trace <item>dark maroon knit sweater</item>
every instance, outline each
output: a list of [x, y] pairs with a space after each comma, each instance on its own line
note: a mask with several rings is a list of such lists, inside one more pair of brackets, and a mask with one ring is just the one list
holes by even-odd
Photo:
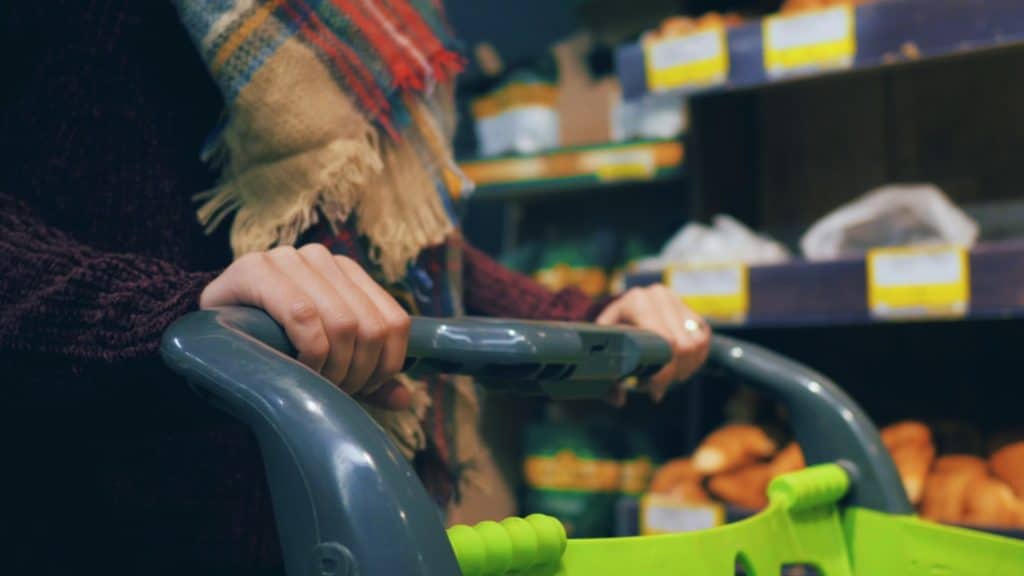
[[[81, 1], [2, 2], [2, 52], [13, 64], [0, 87], [0, 143], [5, 168], [0, 175], [0, 380], [5, 397], [3, 515], [16, 534], [0, 563], [11, 573], [92, 573], [102, 564], [104, 574], [260, 574], [275, 570], [279, 553], [259, 457], [253, 440], [238, 424], [203, 403], [161, 366], [155, 354], [161, 332], [173, 319], [195, 308], [200, 290], [231, 260], [224, 232], [207, 238], [196, 223], [191, 195], [212, 185], [212, 175], [198, 162], [197, 151], [222, 110], [219, 98], [179, 23], [170, 2], [129, 0]], [[592, 313], [593, 303], [577, 291], [552, 294], [524, 277], [506, 270], [468, 246], [465, 257], [466, 306], [475, 314], [578, 320]]]

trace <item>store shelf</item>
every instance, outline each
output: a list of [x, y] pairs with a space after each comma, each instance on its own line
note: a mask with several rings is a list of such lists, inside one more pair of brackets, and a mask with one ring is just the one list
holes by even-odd
[[682, 172], [684, 156], [683, 145], [677, 140], [656, 140], [599, 145], [555, 150], [534, 155], [512, 156], [464, 161], [459, 164], [468, 177], [476, 183], [475, 198], [510, 199], [555, 193], [571, 190], [678, 178]]
[[[843, 69], [861, 69], [911, 60], [958, 54], [1024, 42], [1024, 3], [1019, 0], [880, 0], [854, 8], [855, 57]], [[728, 70], [724, 83], [688, 92], [755, 87], [795, 76], [774, 77], [766, 72], [763, 27], [763, 21], [759, 20], [727, 30]], [[617, 54], [617, 68], [625, 99], [639, 98], [649, 91], [644, 52], [640, 43], [621, 47]], [[805, 77], [838, 71], [804, 70], [795, 75]]]
[[[868, 308], [866, 266], [863, 258], [827, 262], [795, 262], [778, 265], [750, 267], [748, 271], [749, 306], [743, 327], [816, 326], [874, 322]], [[977, 246], [969, 253], [970, 299], [966, 317], [973, 319], [999, 319], [1024, 317], [1024, 242]], [[628, 288], [661, 282], [663, 275], [659, 273], [640, 273], [627, 278]]]

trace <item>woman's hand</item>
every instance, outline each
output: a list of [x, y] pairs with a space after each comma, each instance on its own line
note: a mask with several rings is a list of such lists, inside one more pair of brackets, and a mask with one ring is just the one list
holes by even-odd
[[[659, 401], [673, 382], [687, 379], [697, 371], [707, 358], [710, 339], [710, 330], [705, 322], [664, 285], [658, 284], [647, 287], [631, 289], [603, 310], [596, 322], [603, 325], [626, 324], [655, 332], [669, 342], [673, 351], [672, 360], [649, 380], [650, 392], [655, 401]], [[624, 400], [624, 391], [620, 390], [615, 402], [621, 404]]]
[[347, 257], [333, 255], [322, 244], [310, 244], [301, 248], [281, 247], [265, 252], [247, 254], [238, 259], [204, 289], [200, 297], [200, 308], [231, 305], [248, 305], [262, 308], [281, 325], [298, 352], [298, 360], [337, 385], [346, 392], [395, 409], [407, 407], [410, 401], [409, 391], [392, 380], [404, 363], [410, 324], [409, 315], [357, 263]]

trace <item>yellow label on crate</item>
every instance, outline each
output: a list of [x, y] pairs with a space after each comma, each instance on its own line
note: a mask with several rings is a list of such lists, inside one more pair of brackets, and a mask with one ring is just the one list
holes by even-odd
[[695, 33], [647, 42], [643, 46], [648, 89], [653, 92], [702, 87], [724, 83], [728, 75], [729, 67], [729, 60], [726, 31], [722, 26]]
[[618, 150], [594, 151], [583, 153], [579, 158], [580, 172], [594, 172], [600, 181], [637, 180], [649, 179], [655, 176], [657, 169], [657, 164], [653, 148], [646, 147], [637, 147]]
[[729, 323], [739, 323], [745, 321], [749, 308], [748, 269], [746, 265], [741, 263], [715, 264], [678, 266], [666, 269], [664, 283], [687, 304], [697, 312], [710, 320]]
[[620, 490], [621, 482], [621, 470], [619, 461], [581, 458], [568, 450], [549, 457], [532, 456], [525, 459], [524, 474], [526, 483], [530, 488], [540, 489], [593, 492], [616, 492]]
[[651, 535], [684, 532], [709, 529], [724, 524], [725, 518], [724, 507], [716, 503], [684, 503], [669, 495], [653, 494], [647, 494], [641, 499], [640, 518], [640, 531], [642, 535]]
[[762, 25], [764, 64], [766, 72], [769, 76], [775, 77], [803, 71], [850, 67], [853, 62], [857, 50], [855, 12], [852, 6], [846, 5], [824, 10], [807, 12], [795, 15], [773, 16], [764, 19]]
[[601, 167], [595, 173], [600, 181], [607, 182], [626, 180], [644, 180], [652, 178], [654, 174], [654, 170], [648, 165], [640, 164], [614, 164]]
[[957, 247], [910, 247], [906, 248], [881, 248], [870, 251], [867, 257], [867, 268], [869, 308], [873, 316], [881, 318], [898, 318], [960, 316], [966, 313], [970, 297], [969, 259], [965, 249]]

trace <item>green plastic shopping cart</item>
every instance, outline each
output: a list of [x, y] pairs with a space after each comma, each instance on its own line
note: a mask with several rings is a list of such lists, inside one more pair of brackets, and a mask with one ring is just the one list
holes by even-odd
[[[258, 437], [263, 454], [288, 575], [385, 576], [455, 575], [590, 576], [646, 575], [727, 576], [742, 566], [747, 575], [776, 576], [787, 564], [809, 565], [825, 576], [1024, 576], [1024, 541], [925, 522], [914, 517], [893, 464], [869, 418], [841, 389], [819, 373], [754, 345], [715, 335], [709, 361], [777, 397], [788, 406], [796, 435], [810, 468], [774, 479], [769, 488], [770, 506], [750, 519], [704, 531], [659, 536], [570, 540], [558, 520], [540, 515], [445, 529], [436, 509], [410, 467], [381, 430], [349, 397], [290, 357], [291, 348], [280, 328], [265, 313], [245, 307], [189, 313], [166, 332], [161, 353], [170, 367], [185, 376], [198, 391], [248, 425]], [[499, 320], [415, 318], [412, 325], [406, 369], [414, 373], [444, 372], [474, 375], [486, 387], [563, 398], [601, 396], [621, 378], [651, 374], [670, 356], [667, 345], [652, 333], [579, 324], [537, 323]]]

